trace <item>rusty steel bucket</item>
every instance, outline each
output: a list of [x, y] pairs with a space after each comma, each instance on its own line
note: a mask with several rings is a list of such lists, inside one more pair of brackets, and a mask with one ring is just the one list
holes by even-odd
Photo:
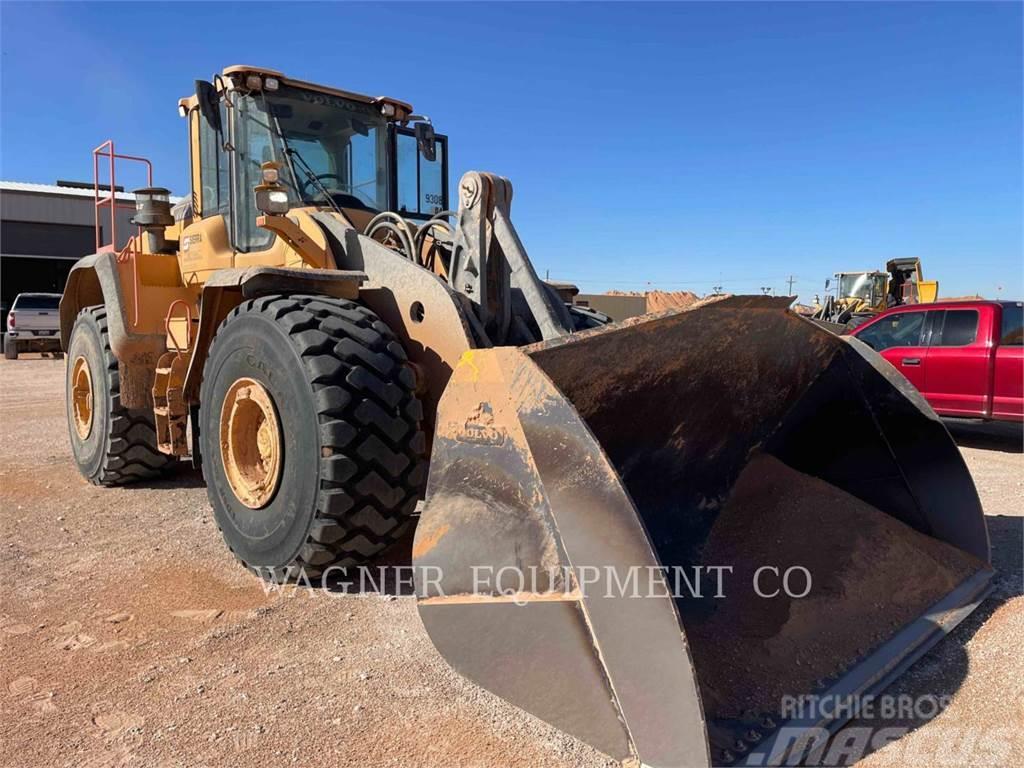
[[[880, 690], [975, 607], [987, 592], [991, 572], [985, 521], [972, 480], [944, 426], [914, 388], [874, 352], [855, 340], [837, 336], [786, 310], [788, 299], [735, 297], [632, 320], [532, 346], [475, 350], [465, 353], [440, 401], [427, 494], [413, 547], [419, 613], [433, 643], [452, 666], [469, 679], [614, 758], [658, 767], [733, 763], [768, 764], [788, 756], [795, 732], [836, 728], [844, 717], [785, 709], [778, 695], [852, 696]], [[805, 599], [752, 600], [746, 577], [762, 566], [789, 568], [805, 562], [815, 585]], [[723, 590], [678, 589], [678, 572], [693, 573], [714, 555], [740, 577]], [[638, 591], [616, 588], [638, 571]], [[901, 568], [899, 583], [887, 588], [893, 567]]]

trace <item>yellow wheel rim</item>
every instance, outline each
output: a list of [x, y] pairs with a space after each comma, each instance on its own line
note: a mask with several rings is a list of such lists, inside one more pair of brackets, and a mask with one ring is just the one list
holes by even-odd
[[91, 375], [88, 364], [84, 356], [78, 356], [73, 363], [71, 379], [72, 390], [71, 395], [72, 414], [76, 433], [81, 440], [86, 440], [91, 433], [94, 414]]
[[269, 503], [279, 484], [282, 466], [281, 429], [273, 402], [267, 390], [253, 379], [240, 378], [228, 389], [222, 406], [220, 418], [220, 444], [222, 461], [228, 483], [237, 499], [248, 508], [260, 509]]

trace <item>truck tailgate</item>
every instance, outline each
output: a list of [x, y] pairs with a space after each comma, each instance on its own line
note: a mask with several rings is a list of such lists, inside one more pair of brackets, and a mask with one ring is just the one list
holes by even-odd
[[21, 309], [16, 308], [13, 312], [15, 318], [14, 329], [19, 335], [51, 335], [59, 331], [59, 309], [45, 310]]

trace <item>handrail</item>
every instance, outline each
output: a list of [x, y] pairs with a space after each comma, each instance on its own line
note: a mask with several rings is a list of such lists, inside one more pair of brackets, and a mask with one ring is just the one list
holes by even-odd
[[[117, 198], [115, 172], [116, 160], [125, 160], [145, 164], [147, 171], [147, 186], [153, 187], [153, 174], [152, 163], [147, 158], [116, 153], [113, 140], [108, 139], [92, 151], [94, 176], [95, 232], [96, 252], [117, 251], [116, 209], [135, 209], [134, 203], [118, 203]], [[109, 159], [109, 194], [101, 198], [99, 179], [101, 156]], [[111, 239], [109, 244], [103, 244], [100, 209], [109, 206], [110, 210], [110, 225]]]

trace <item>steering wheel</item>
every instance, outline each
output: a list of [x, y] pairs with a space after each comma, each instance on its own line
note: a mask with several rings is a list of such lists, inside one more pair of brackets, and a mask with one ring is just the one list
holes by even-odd
[[[335, 188], [326, 184], [322, 184], [329, 193], [336, 191], [341, 194], [358, 199], [364, 204], [374, 208], [377, 202], [360, 191], [360, 187], [366, 186], [371, 183], [375, 183], [375, 181], [367, 182], [352, 187], [345, 185], [342, 179], [339, 175], [330, 173], [326, 173], [316, 175], [316, 179], [322, 182], [327, 179], [335, 180], [338, 184]], [[302, 183], [301, 194], [303, 198], [310, 197], [311, 193], [310, 188], [314, 186], [313, 181], [307, 177]], [[319, 195], [324, 194], [319, 190], [313, 189]]]
[[[304, 198], [310, 196], [311, 188], [319, 194], [322, 194], [319, 189], [316, 189], [312, 179], [308, 178], [303, 178], [301, 186], [301, 193]], [[332, 179], [336, 180], [339, 186], [343, 183], [341, 178], [338, 174], [325, 173], [316, 175], [316, 179], [322, 182], [328, 179]], [[322, 185], [330, 191], [330, 186], [326, 184]]]

